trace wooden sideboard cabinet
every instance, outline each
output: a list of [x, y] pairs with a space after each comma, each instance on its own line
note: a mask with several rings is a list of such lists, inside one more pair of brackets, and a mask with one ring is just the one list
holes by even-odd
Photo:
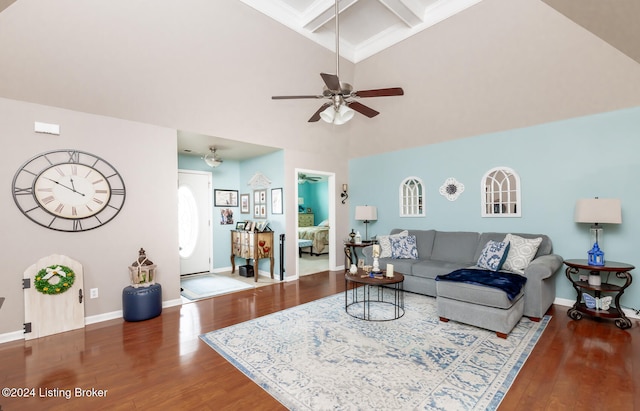
[[231, 230], [231, 257], [232, 273], [235, 273], [235, 257], [239, 257], [248, 260], [253, 260], [254, 276], [254, 281], [258, 282], [258, 263], [260, 259], [266, 258], [270, 258], [270, 273], [272, 280], [274, 277], [274, 260], [273, 249], [274, 251], [273, 231], [257, 232], [235, 230]]
[[298, 226], [301, 227], [307, 227], [314, 226], [314, 214], [312, 213], [299, 213], [298, 216]]

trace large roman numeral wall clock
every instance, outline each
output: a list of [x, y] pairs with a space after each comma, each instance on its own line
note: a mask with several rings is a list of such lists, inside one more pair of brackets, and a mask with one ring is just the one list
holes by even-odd
[[49, 151], [38, 155], [24, 163], [15, 174], [12, 185], [13, 198], [20, 211], [28, 218], [41, 226], [58, 231], [79, 232], [97, 228], [112, 220], [121, 210], [125, 200], [126, 192], [123, 179], [114, 167], [102, 158], [86, 152], [67, 149]]

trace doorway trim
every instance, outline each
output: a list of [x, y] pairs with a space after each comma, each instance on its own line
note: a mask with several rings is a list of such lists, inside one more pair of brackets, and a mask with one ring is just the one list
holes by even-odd
[[[293, 204], [291, 209], [295, 211], [296, 215], [295, 222], [295, 230], [296, 236], [294, 240], [297, 242], [298, 224], [298, 199], [299, 195], [298, 186], [298, 173], [326, 176], [328, 180], [328, 190], [329, 236], [329, 271], [337, 271], [336, 258], [335, 252], [337, 243], [336, 232], [336, 206], [335, 183], [335, 173], [326, 171], [299, 168], [295, 168], [293, 176], [294, 180], [295, 194], [292, 200]], [[296, 242], [295, 251], [295, 276], [286, 280], [294, 280], [300, 278], [299, 256]]]

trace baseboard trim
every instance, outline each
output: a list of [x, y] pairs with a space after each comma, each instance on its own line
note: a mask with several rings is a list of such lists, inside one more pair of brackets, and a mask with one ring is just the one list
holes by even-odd
[[[575, 304], [576, 300], [567, 299], [561, 298], [557, 298], [554, 300], [554, 304], [563, 306], [567, 307], [571, 307]], [[640, 316], [635, 313], [635, 311], [628, 309], [623, 307], [623, 311], [628, 318], [639, 319], [640, 319]], [[585, 317], [589, 317], [586, 314]]]
[[[110, 312], [92, 316], [85, 317], [85, 326], [110, 320], [122, 318], [123, 316], [123, 310], [118, 310], [116, 311]], [[1, 334], [0, 335], [0, 344], [13, 341], [20, 340], [24, 340], [24, 330], [19, 330], [21, 331], [17, 331]], [[173, 300], [163, 301], [162, 305], [164, 309], [165, 308], [182, 305], [182, 299], [175, 299]]]

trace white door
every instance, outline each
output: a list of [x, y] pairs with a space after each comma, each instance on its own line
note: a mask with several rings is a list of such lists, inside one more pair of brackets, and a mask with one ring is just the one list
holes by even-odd
[[[85, 324], [84, 314], [83, 268], [80, 263], [68, 257], [61, 255], [52, 255], [39, 260], [24, 272], [23, 278], [29, 280], [30, 286], [24, 289], [25, 317], [26, 328], [30, 326], [31, 332], [25, 332], [25, 340], [33, 339], [76, 329], [83, 328]], [[48, 289], [57, 287], [65, 288], [67, 282], [66, 278], [70, 278], [64, 268], [70, 269], [73, 274], [73, 281], [68, 289], [61, 291], [49, 293]], [[59, 266], [63, 270], [56, 270]], [[44, 274], [40, 275], [41, 270]]]
[[178, 197], [179, 233], [180, 275], [212, 271], [212, 259], [211, 194], [211, 173], [179, 169], [178, 178]]

